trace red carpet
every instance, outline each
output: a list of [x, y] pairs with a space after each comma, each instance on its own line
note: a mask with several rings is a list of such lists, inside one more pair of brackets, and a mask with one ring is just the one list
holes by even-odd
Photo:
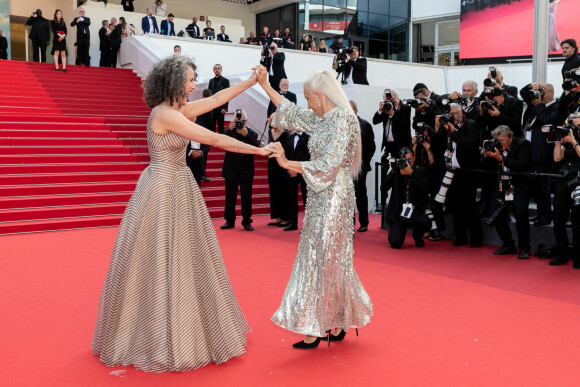
[[[460, 34], [460, 58], [511, 57], [532, 55], [534, 31], [534, 0], [522, 0], [518, 2], [514, 2], [493, 8], [486, 7], [484, 10], [476, 12], [471, 9], [462, 18]], [[562, 40], [569, 38], [577, 38], [580, 31], [576, 20], [580, 11], [580, 4], [576, 1], [564, 1], [558, 4], [555, 15], [558, 37]]]
[[[344, 342], [308, 351], [292, 350], [289, 345], [301, 338], [275, 326], [270, 320], [281, 299], [297, 249], [298, 234], [266, 226], [267, 217], [255, 217], [255, 232], [249, 233], [239, 228], [217, 232], [235, 292], [252, 328], [245, 355], [218, 366], [212, 365], [187, 373], [150, 374], [123, 367], [107, 368], [89, 352], [100, 290], [104, 279], [116, 231], [115, 227], [31, 234], [0, 236], [3, 268], [0, 272], [0, 336], [0, 386], [326, 386], [574, 386], [580, 379], [579, 367], [580, 273], [569, 266], [549, 267], [544, 259], [517, 260], [515, 256], [499, 257], [493, 255], [491, 246], [478, 249], [452, 248], [450, 241], [426, 242], [427, 248], [420, 250], [412, 246], [410, 235], [403, 249], [396, 251], [387, 247], [387, 232], [378, 229], [379, 216], [371, 216], [370, 232], [355, 235], [355, 267], [373, 302], [375, 314], [370, 324], [361, 330], [358, 338], [350, 330]], [[114, 370], [127, 371], [119, 376], [111, 375]], [[223, 222], [215, 220], [216, 229]]]

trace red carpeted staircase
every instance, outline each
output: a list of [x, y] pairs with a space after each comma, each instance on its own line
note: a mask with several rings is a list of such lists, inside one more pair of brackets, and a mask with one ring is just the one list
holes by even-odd
[[[131, 70], [68, 66], [69, 73], [54, 72], [54, 65], [0, 60], [0, 234], [118, 225], [124, 210], [142, 170], [147, 166], [149, 161], [145, 127], [150, 111], [142, 100], [141, 80]], [[209, 154], [207, 175], [212, 181], [202, 184], [202, 191], [211, 216], [215, 218], [222, 217], [225, 191], [223, 180], [220, 176], [224, 152], [212, 148]], [[258, 214], [269, 213], [266, 160], [257, 157], [253, 196], [253, 213]]]

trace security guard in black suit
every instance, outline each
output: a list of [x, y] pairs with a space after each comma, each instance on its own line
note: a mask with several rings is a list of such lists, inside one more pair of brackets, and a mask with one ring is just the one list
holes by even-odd
[[[226, 152], [221, 175], [225, 180], [226, 195], [224, 216], [227, 222], [219, 228], [224, 229], [234, 228], [236, 215], [235, 205], [236, 206], [238, 186], [240, 189], [242, 217], [242, 225], [246, 231], [253, 231], [252, 222], [252, 188], [254, 173], [254, 156], [249, 154], [242, 154], [231, 152]], [[245, 111], [237, 109], [235, 120], [231, 121], [228, 130], [223, 134], [233, 137], [238, 140], [256, 146], [258, 138], [257, 132], [247, 127], [247, 117]], [[236, 121], [242, 121], [237, 123], [242, 125], [240, 129], [236, 129]]]
[[[221, 64], [214, 64], [213, 70], [215, 77], [210, 80], [208, 87], [212, 92], [212, 96], [213, 95], [222, 90], [231, 86], [229, 80], [221, 75], [222, 71], [222, 67]], [[225, 104], [213, 110], [213, 126], [214, 128], [217, 121], [218, 131], [220, 134], [224, 134], [224, 127], [225, 115], [228, 109], [228, 101]]]
[[[292, 231], [298, 229], [298, 187], [300, 187], [304, 205], [306, 205], [307, 197], [307, 185], [302, 175], [292, 171], [288, 170], [286, 175], [287, 183], [288, 224], [283, 231]], [[298, 132], [294, 132], [285, 140], [284, 151], [287, 159], [295, 161], [310, 161], [310, 154], [308, 148], [308, 141], [310, 136], [306, 133]]]

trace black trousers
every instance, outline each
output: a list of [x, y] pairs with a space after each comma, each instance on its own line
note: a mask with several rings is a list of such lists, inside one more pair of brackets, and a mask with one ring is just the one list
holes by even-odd
[[86, 37], [77, 40], [77, 57], [80, 64], [83, 64], [87, 66], [90, 66], [90, 59], [89, 55], [90, 39]]
[[356, 203], [357, 208], [359, 215], [359, 225], [367, 227], [369, 223], [368, 210], [368, 200], [366, 180], [367, 176], [367, 172], [361, 172], [357, 178], [354, 183]]
[[408, 220], [400, 217], [398, 221], [389, 224], [388, 240], [391, 247], [395, 249], [402, 248], [408, 228], [412, 227], [413, 231], [412, 235], [414, 240], [418, 240], [422, 238], [423, 234], [431, 228], [431, 222], [427, 216], [425, 215], [423, 211], [419, 211], [415, 209], [416, 214], [415, 214]]
[[111, 56], [110, 67], [115, 68], [117, 67], [117, 59], [120, 47], [121, 46], [113, 46], [111, 49]]
[[288, 221], [296, 225], [298, 224], [298, 188], [300, 188], [302, 195], [303, 200], [303, 204], [306, 205], [307, 199], [307, 185], [302, 175], [298, 174], [296, 177], [288, 179], [287, 188], [288, 217]]
[[37, 40], [32, 40], [33, 52], [33, 61], [35, 62], [39, 62], [39, 52], [40, 54], [40, 62], [45, 63], [46, 63], [46, 51], [47, 47], [46, 42]]
[[110, 67], [111, 63], [111, 50], [109, 47], [108, 49], [102, 50], [101, 51], [101, 56], [99, 66], [102, 67]]
[[238, 187], [240, 187], [242, 219], [242, 225], [253, 223], [251, 219], [252, 213], [252, 191], [253, 177], [241, 179], [239, 174], [233, 178], [225, 178], [225, 188], [226, 192], [224, 217], [226, 221], [231, 224], [235, 224], [236, 214], [236, 207]]
[[202, 177], [201, 170], [201, 165], [203, 162], [203, 157], [198, 158], [194, 158], [190, 156], [187, 156], [189, 159], [187, 164], [191, 171], [199, 187], [200, 186], [201, 188], [201, 175]]
[[575, 260], [580, 260], [580, 206], [573, 206], [573, 201], [571, 197], [572, 190], [567, 185], [567, 181], [563, 180], [557, 180], [555, 188], [553, 214], [553, 229], [556, 242], [557, 254], [558, 258], [567, 258], [569, 241], [567, 236], [566, 223], [571, 210], [572, 229], [573, 237], [573, 249], [572, 253]]
[[[546, 177], [534, 177], [532, 180], [533, 187], [530, 191], [531, 198], [536, 202], [537, 206], [538, 217], [544, 218], [548, 220], [552, 220], [552, 212], [550, 190], [550, 180]], [[546, 173], [550, 172], [550, 167], [551, 163], [547, 162], [542, 163], [534, 163], [533, 166], [535, 172]]]
[[[288, 221], [288, 202], [287, 197], [288, 185], [287, 187], [288, 179], [284, 176], [288, 172], [276, 165], [275, 167], [268, 167], [268, 179], [270, 198], [270, 213], [271, 219], [276, 219], [280, 218], [284, 221]], [[276, 160], [269, 159], [272, 161], [277, 164]]]
[[[527, 251], [530, 249], [530, 236], [529, 213], [528, 209], [529, 205], [529, 184], [527, 182], [520, 184], [514, 184], [514, 200], [510, 202], [506, 202], [504, 210], [498, 215], [494, 223], [495, 228], [502, 241], [504, 246], [513, 246], [515, 245], [509, 225], [509, 213], [510, 209], [516, 219], [516, 229], [518, 236], [518, 246], [520, 250]], [[492, 202], [492, 215], [499, 207], [498, 199], [503, 198], [503, 193], [497, 189], [493, 191]]]
[[453, 216], [455, 238], [457, 242], [465, 243], [469, 240], [473, 244], [478, 244], [482, 243], [482, 232], [478, 209], [476, 203], [476, 187], [475, 178], [468, 173], [464, 173], [459, 170], [455, 172], [450, 188], [449, 188], [445, 204]]
[[210, 123], [210, 127], [215, 131], [216, 123], [217, 121], [218, 133], [223, 134], [224, 132], [224, 120], [225, 116], [221, 113], [221, 107], [219, 108], [214, 110], [212, 116], [211, 114], [212, 120]]

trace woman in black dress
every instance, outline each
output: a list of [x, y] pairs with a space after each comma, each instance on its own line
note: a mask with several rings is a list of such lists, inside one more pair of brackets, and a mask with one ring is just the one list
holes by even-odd
[[304, 35], [303, 39], [301, 40], [300, 45], [302, 51], [311, 51], [312, 43], [312, 42], [310, 39], [309, 35]]
[[53, 35], [53, 45], [51, 54], [54, 55], [54, 62], [56, 69], [56, 71], [60, 71], [59, 66], [59, 56], [62, 62], [63, 72], [67, 72], [66, 67], [66, 40], [67, 28], [62, 16], [62, 12], [60, 9], [56, 9], [54, 14], [54, 18], [51, 22], [51, 28]]
[[[288, 175], [286, 170], [279, 166], [278, 162], [273, 158], [268, 158], [268, 179], [270, 198], [270, 212], [272, 221], [267, 225], [280, 227], [288, 225], [287, 189], [288, 191], [286, 175]], [[289, 132], [279, 127], [272, 127], [271, 124], [274, 118], [274, 112], [269, 119], [269, 139], [268, 143], [279, 142], [284, 145], [289, 134]]]

